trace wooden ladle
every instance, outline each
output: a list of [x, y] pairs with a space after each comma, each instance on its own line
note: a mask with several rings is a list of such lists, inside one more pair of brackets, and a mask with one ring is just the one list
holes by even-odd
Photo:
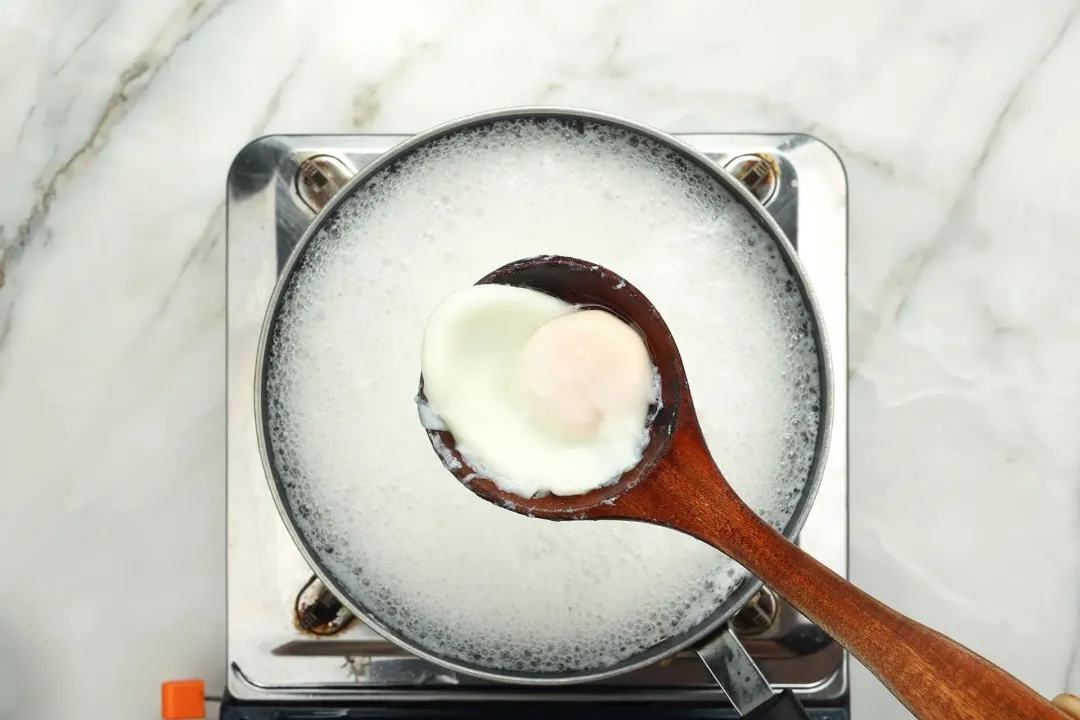
[[555, 520], [632, 520], [670, 527], [706, 542], [741, 564], [851, 652], [916, 716], [924, 720], [1012, 720], [1031, 719], [1062, 720], [1066, 717], [1033, 690], [977, 654], [946, 637], [894, 611], [832, 572], [768, 525], [740, 500], [712, 459], [699, 425], [677, 344], [657, 310], [644, 295], [618, 275], [602, 267], [571, 258], [547, 256], [514, 262], [499, 269], [479, 281], [531, 288], [576, 304], [601, 306], [636, 326], [642, 333], [662, 380], [662, 406], [652, 423], [652, 437], [641, 462], [613, 484], [582, 495], [525, 498], [502, 491], [490, 480], [472, 477], [472, 470], [460, 457], [448, 432], [431, 431], [431, 439], [451, 449], [455, 460], [446, 466], [478, 496], [520, 513]]

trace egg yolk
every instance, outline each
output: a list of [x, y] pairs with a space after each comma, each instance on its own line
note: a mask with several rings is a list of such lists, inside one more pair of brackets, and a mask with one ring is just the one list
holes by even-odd
[[528, 340], [523, 349], [522, 368], [528, 410], [548, 431], [568, 440], [577, 441], [596, 437], [607, 418], [623, 418], [629, 413], [638, 419], [652, 392], [653, 377], [650, 357], [643, 340], [633, 328], [608, 312], [597, 310], [582, 310], [545, 322]]

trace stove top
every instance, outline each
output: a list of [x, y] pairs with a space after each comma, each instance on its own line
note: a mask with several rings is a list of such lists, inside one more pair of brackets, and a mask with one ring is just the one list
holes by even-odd
[[[672, 660], [606, 682], [559, 689], [509, 687], [459, 675], [409, 655], [351, 616], [312, 574], [278, 516], [261, 466], [253, 409], [255, 361], [264, 312], [285, 259], [317, 213], [349, 177], [408, 136], [358, 135], [350, 136], [269, 136], [252, 142], [239, 153], [229, 172], [227, 192], [227, 502], [228, 514], [227, 695], [236, 701], [307, 705], [347, 700], [440, 702], [561, 699], [588, 702], [608, 699], [705, 703], [715, 707], [731, 707], [697, 656], [687, 651]], [[843, 166], [833, 151], [813, 137], [798, 135], [693, 134], [679, 137], [725, 167], [755, 192], [795, 245], [818, 296], [834, 357], [835, 414], [832, 446], [817, 499], [799, 539], [800, 546], [845, 577], [847, 570], [847, 187]], [[737, 634], [773, 687], [791, 688], [804, 702], [843, 705], [847, 695], [847, 656], [838, 644], [765, 589], [733, 621]]]

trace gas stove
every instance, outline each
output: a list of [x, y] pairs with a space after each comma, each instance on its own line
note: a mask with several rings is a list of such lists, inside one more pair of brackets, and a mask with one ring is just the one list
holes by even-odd
[[[650, 708], [667, 718], [688, 708], [708, 708], [710, 717], [738, 716], [696, 654], [686, 652], [667, 662], [600, 683], [556, 689], [511, 687], [456, 674], [405, 653], [352, 616], [313, 575], [280, 520], [262, 470], [254, 416], [254, 377], [258, 340], [265, 309], [286, 258], [318, 212], [350, 177], [408, 135], [352, 135], [348, 136], [268, 136], [252, 142], [239, 153], [230, 169], [227, 188], [227, 573], [227, 679], [221, 718], [246, 719], [385, 716], [395, 714], [475, 717], [487, 712], [526, 714], [550, 702], [587, 709], [591, 716], [617, 705], [622, 718], [633, 708]], [[847, 434], [846, 361], [847, 185], [840, 159], [824, 143], [805, 135], [687, 134], [679, 137], [729, 170], [761, 200], [795, 245], [818, 296], [834, 359], [835, 412], [832, 448], [815, 504], [798, 541], [801, 546], [840, 575], [847, 573]], [[773, 688], [790, 688], [820, 718], [846, 718], [849, 660], [840, 646], [765, 588], [733, 621], [734, 630]]]

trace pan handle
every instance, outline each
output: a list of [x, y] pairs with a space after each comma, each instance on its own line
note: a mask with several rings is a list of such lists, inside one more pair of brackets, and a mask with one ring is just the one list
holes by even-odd
[[742, 717], [751, 720], [808, 720], [808, 716], [796, 697], [789, 688], [775, 695], [770, 686], [753, 660], [728, 626], [727, 625], [696, 651], [709, 673], [723, 690]]

